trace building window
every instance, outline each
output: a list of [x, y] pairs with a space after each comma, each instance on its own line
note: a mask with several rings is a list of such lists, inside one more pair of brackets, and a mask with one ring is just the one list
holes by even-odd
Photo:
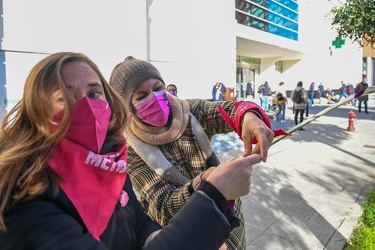
[[237, 55], [236, 60], [237, 63], [241, 63], [254, 65], [259, 66], [261, 62], [261, 59], [259, 58], [248, 57], [242, 56]]
[[275, 63], [275, 70], [278, 72], [282, 73], [283, 71], [283, 61], [278, 61], [276, 62]]
[[298, 41], [298, 5], [296, 1], [292, 0], [236, 0], [236, 18], [238, 23], [270, 33], [290, 39]]
[[248, 57], [242, 56], [237, 55], [236, 58], [237, 68], [243, 68], [252, 69], [254, 73], [259, 74], [260, 74], [260, 69], [261, 59], [259, 58]]
[[363, 58], [362, 69], [362, 74], [365, 75], [367, 74], [367, 61], [366, 63], [367, 59], [366, 57]]

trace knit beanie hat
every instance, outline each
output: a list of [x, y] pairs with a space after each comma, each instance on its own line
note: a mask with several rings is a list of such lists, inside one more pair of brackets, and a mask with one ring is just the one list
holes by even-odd
[[121, 95], [125, 102], [126, 106], [127, 112], [132, 112], [132, 106], [131, 99], [134, 93], [140, 84], [149, 79], [153, 78], [158, 79], [165, 84], [159, 72], [154, 65], [146, 61], [140, 60], [135, 58], [131, 56], [127, 56], [125, 60], [117, 65], [113, 70], [111, 74], [109, 84]]

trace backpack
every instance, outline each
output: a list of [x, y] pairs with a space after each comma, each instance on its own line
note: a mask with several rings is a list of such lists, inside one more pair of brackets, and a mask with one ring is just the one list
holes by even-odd
[[284, 100], [284, 98], [281, 92], [278, 92], [276, 96], [277, 100], [282, 101]]
[[302, 89], [301, 89], [297, 91], [296, 90], [294, 97], [294, 101], [296, 104], [300, 104], [304, 102], [303, 93]]
[[258, 94], [262, 94], [263, 92], [263, 86], [259, 86], [258, 89]]
[[347, 85], [347, 92], [348, 94], [352, 94], [354, 89], [353, 85], [349, 84], [351, 85]]

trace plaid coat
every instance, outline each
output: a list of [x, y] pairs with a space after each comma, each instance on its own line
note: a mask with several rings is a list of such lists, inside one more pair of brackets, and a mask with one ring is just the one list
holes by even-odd
[[[166, 180], [151, 169], [140, 157], [130, 145], [128, 148], [128, 172], [135, 188], [140, 196], [140, 200], [150, 216], [163, 226], [168, 224], [169, 220], [174, 216], [190, 197], [189, 187], [195, 177], [210, 167], [219, 165], [219, 161], [214, 152], [207, 160], [205, 160], [192, 129], [190, 116], [186, 130], [178, 140], [163, 145], [159, 145], [158, 148], [173, 165], [177, 169], [190, 181], [183, 186], [177, 186]], [[227, 124], [218, 110], [217, 105], [221, 105], [228, 114], [233, 118], [235, 113], [234, 106], [235, 101], [214, 102], [198, 99], [187, 100], [190, 106], [190, 110], [199, 122], [210, 140], [215, 134], [233, 132], [232, 128]], [[241, 209], [241, 202], [239, 198], [236, 202], [235, 213], [240, 220], [240, 226], [233, 230], [229, 239], [226, 243], [229, 249], [246, 249], [246, 244], [244, 226], [244, 220]], [[190, 151], [187, 158], [186, 150]]]

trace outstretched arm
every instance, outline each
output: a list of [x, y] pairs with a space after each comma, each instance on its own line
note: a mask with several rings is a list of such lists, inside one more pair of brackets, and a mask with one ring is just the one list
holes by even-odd
[[228, 216], [227, 200], [234, 199], [249, 193], [251, 182], [252, 166], [260, 162], [260, 155], [252, 155], [250, 156], [236, 159], [232, 159], [221, 164], [207, 177], [207, 181], [203, 181], [197, 190], [170, 222], [167, 226], [165, 226], [153, 240], [149, 243], [145, 249], [207, 249], [217, 250], [229, 236], [230, 231], [235, 221], [233, 217]]

